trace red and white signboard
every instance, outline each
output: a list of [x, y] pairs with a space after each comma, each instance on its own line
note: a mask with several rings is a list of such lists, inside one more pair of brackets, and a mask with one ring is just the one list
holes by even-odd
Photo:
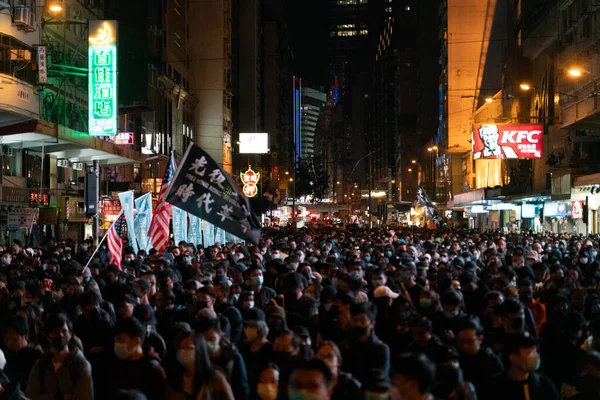
[[572, 201], [572, 219], [583, 219], [583, 201]]
[[474, 124], [473, 129], [472, 143], [473, 145], [473, 159], [529, 159], [542, 157], [542, 148], [543, 124]]
[[115, 144], [118, 145], [130, 145], [134, 144], [134, 133], [132, 132], [119, 132], [117, 135], [113, 136], [106, 136], [105, 140]]

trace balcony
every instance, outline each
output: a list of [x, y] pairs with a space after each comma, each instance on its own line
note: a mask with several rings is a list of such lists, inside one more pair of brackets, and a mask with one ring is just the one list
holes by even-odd
[[595, 91], [591, 96], [575, 102], [568, 105], [563, 108], [561, 129], [596, 129], [600, 128], [600, 101], [597, 93]]

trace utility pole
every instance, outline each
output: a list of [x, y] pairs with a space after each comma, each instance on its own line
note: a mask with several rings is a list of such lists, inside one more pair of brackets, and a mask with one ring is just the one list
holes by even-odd
[[368, 205], [369, 227], [372, 228], [372, 214], [371, 210], [372, 202], [372, 179], [373, 169], [372, 156], [373, 152], [369, 152], [369, 189], [368, 200], [369, 204]]
[[296, 144], [294, 140], [293, 162], [292, 179], [292, 194], [293, 198], [292, 207], [292, 220], [293, 228], [297, 228], [296, 219], [296, 173], [297, 163], [296, 154], [297, 156], [296, 149]]

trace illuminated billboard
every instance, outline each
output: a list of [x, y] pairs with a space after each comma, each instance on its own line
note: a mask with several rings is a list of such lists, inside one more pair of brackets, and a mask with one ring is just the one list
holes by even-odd
[[240, 154], [265, 154], [269, 152], [268, 133], [239, 133], [239, 150]]
[[529, 159], [542, 157], [542, 146], [543, 124], [475, 124], [473, 128], [472, 142], [474, 159]]
[[91, 136], [112, 136], [117, 134], [118, 107], [117, 94], [117, 21], [111, 20], [94, 20], [89, 22], [88, 53], [88, 131]]

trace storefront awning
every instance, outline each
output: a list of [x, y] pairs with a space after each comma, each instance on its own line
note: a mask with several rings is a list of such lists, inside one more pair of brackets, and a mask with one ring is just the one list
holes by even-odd
[[57, 158], [66, 159], [72, 162], [83, 162], [90, 165], [97, 159], [101, 165], [108, 165], [138, 163], [144, 162], [145, 157], [141, 153], [126, 147], [118, 146], [114, 144], [78, 131], [73, 130], [60, 125], [39, 120], [29, 120], [27, 121], [0, 127], [0, 144], [17, 149], [29, 149], [41, 152], [43, 147], [44, 152]]
[[584, 186], [595, 185], [599, 185], [600, 183], [600, 173], [595, 173], [597, 174], [592, 174], [575, 177], [574, 180], [573, 186], [575, 187]]

